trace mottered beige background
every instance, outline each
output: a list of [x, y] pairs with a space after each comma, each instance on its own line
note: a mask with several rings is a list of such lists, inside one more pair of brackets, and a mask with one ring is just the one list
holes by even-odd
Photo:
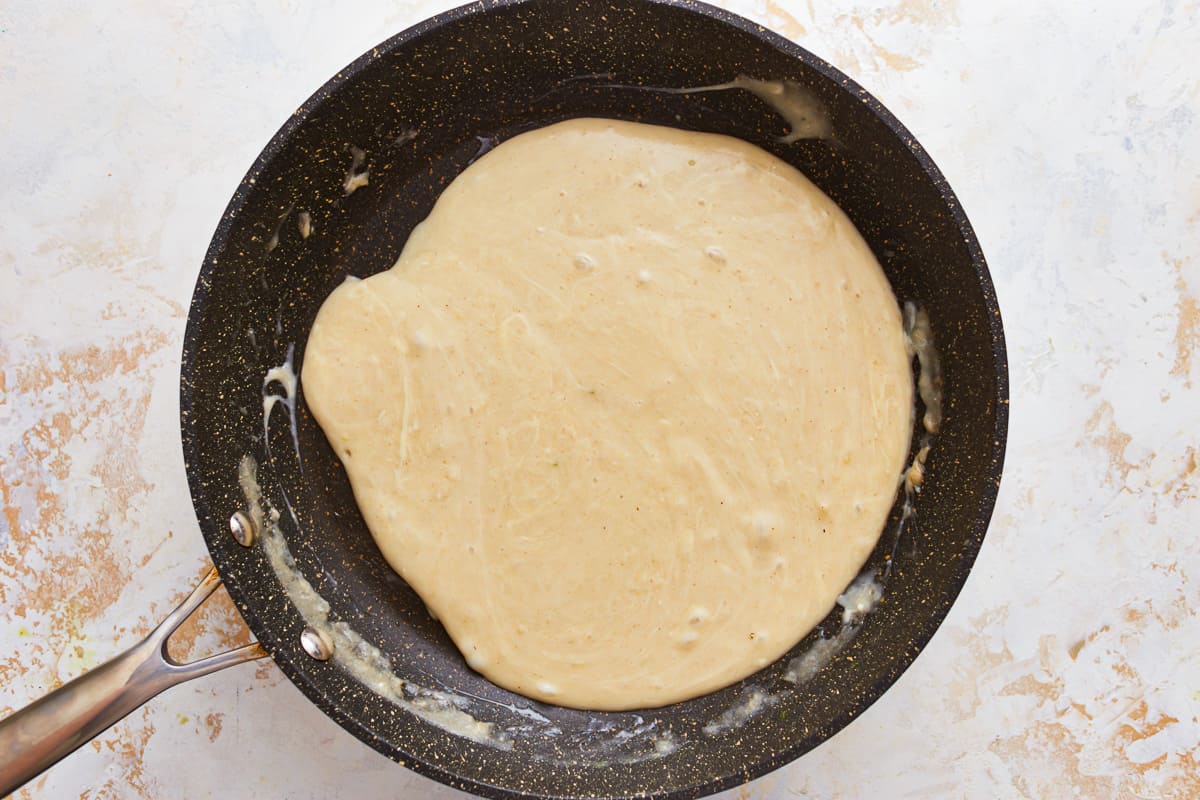
[[[1012, 417], [1006, 473], [991, 531], [965, 590], [931, 645], [889, 693], [836, 737], [800, 760], [723, 798], [1180, 798], [1200, 796], [1200, 199], [1200, 2], [994, 3], [981, 0], [768, 2], [729, 0], [720, 4], [775, 29], [841, 68], [878, 96], [920, 139], [957, 190], [989, 258], [1007, 328], [1012, 384]], [[309, 93], [361, 52], [451, 2], [157, 2], [47, 3], [8, 0], [0, 11], [0, 711], [14, 709], [120, 651], [153, 626], [203, 573], [207, 561], [188, 498], [177, 425], [178, 367], [187, 306], [205, 247], [229, 196], [261, 147]], [[20, 792], [19, 798], [392, 797], [445, 799], [463, 796], [388, 762], [330, 722], [269, 663], [222, 672], [163, 694]], [[181, 636], [181, 649], [202, 652], [245, 637], [236, 614], [223, 598]]]

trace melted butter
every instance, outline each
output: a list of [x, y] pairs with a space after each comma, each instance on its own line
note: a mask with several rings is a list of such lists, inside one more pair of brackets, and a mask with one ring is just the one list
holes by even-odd
[[826, 614], [874, 545], [891, 505], [907, 445], [913, 395], [899, 310], [878, 264], [842, 212], [792, 167], [745, 143], [724, 137], [601, 120], [576, 120], [513, 138], [476, 162], [447, 188], [392, 270], [337, 289], [321, 310], [307, 347], [305, 384], [310, 406], [347, 470], [362, 511], [386, 558], [436, 613], [470, 664], [504, 687], [554, 704], [618, 710], [664, 704], [723, 686], [778, 658]]
[[883, 583], [871, 572], [858, 576], [839, 597], [837, 603], [843, 608], [841, 628], [832, 637], [821, 637], [805, 652], [792, 659], [784, 676], [786, 681], [796, 684], [801, 684], [811, 679], [853, 640], [865, 620], [874, 610], [883, 597]]
[[[257, 480], [257, 464], [252, 457], [246, 455], [239, 461], [238, 476], [239, 486], [247, 503], [247, 509], [257, 531], [265, 529], [264, 508], [261, 489]], [[273, 524], [277, 520], [271, 520]]]
[[790, 661], [783, 678], [787, 681], [796, 684], [802, 684], [810, 680], [847, 646], [857, 634], [858, 628], [842, 628], [833, 636], [820, 638], [804, 652]]
[[292, 203], [280, 218], [277, 223], [270, 238], [267, 240], [266, 249], [268, 253], [273, 251], [279, 245], [282, 228], [285, 222], [295, 208]]
[[837, 602], [843, 609], [842, 621], [843, 627], [860, 624], [863, 619], [874, 610], [882, 598], [883, 588], [872, 572], [858, 578], [838, 597]]
[[475, 136], [476, 140], [480, 143], [476, 152], [468, 162], [468, 164], [473, 163], [485, 155], [493, 149], [499, 144], [499, 138], [495, 136], [488, 137], [482, 136]]
[[417, 138], [419, 132], [419, 128], [410, 128], [403, 131], [392, 140], [393, 146], [398, 147]]
[[[294, 343], [289, 343], [284, 363], [268, 370], [263, 379], [262, 388], [263, 429], [265, 446], [269, 455], [270, 449], [269, 423], [271, 414], [277, 403], [282, 403], [286, 411], [293, 447], [298, 463], [301, 462], [295, 406], [298, 382], [293, 362], [294, 350]], [[284, 394], [277, 394], [271, 391], [271, 386], [276, 383], [282, 388]]]
[[357, 146], [351, 146], [352, 163], [346, 173], [342, 184], [345, 196], [349, 196], [359, 189], [369, 184], [369, 169], [362, 168], [366, 158], [366, 152]]
[[768, 105], [788, 123], [789, 134], [777, 138], [780, 142], [789, 144], [806, 139], [835, 139], [831, 118], [825, 106], [810, 89], [794, 81], [759, 79], [740, 74], [734, 79], [724, 83], [692, 87], [651, 87], [609, 83], [600, 84], [607, 87], [685, 95], [732, 90], [741, 90], [749, 92]]
[[937, 434], [942, 420], [942, 378], [939, 357], [935, 346], [930, 319], [926, 310], [909, 301], [904, 308], [906, 343], [908, 351], [917, 358], [919, 365], [918, 392], [924, 407], [924, 413], [922, 419], [923, 427], [928, 434]]
[[919, 492], [924, 480], [925, 466], [933, 441], [942, 424], [942, 394], [943, 388], [940, 361], [935, 345], [930, 321], [927, 312], [912, 302], [907, 302], [904, 308], [904, 320], [907, 352], [917, 359], [918, 369], [917, 389], [923, 408], [921, 419], [923, 429], [917, 450], [912, 461], [902, 477], [902, 484], [905, 495], [902, 523], [913, 514], [913, 496]]
[[833, 129], [830, 117], [824, 105], [811, 90], [793, 81], [756, 79], [745, 75], [739, 75], [733, 80], [725, 83], [697, 87], [662, 89], [664, 93], [689, 94], [737, 89], [750, 92], [771, 107], [788, 123], [790, 130], [788, 134], [778, 139], [783, 143], [792, 143], [804, 139], [828, 139], [833, 137]]
[[739, 701], [703, 727], [703, 732], [710, 737], [722, 734], [729, 730], [740, 727], [764, 710], [776, 704], [783, 696], [778, 693], [770, 693], [759, 687], [750, 687]]

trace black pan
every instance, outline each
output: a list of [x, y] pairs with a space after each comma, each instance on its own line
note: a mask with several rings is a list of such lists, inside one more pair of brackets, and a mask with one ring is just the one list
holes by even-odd
[[[213, 560], [248, 625], [281, 669], [315, 704], [362, 741], [412, 769], [461, 789], [492, 797], [694, 797], [742, 783], [792, 760], [836, 733], [883, 693], [926, 645], [962, 587], [981, 544], [998, 489], [1007, 423], [1007, 369], [1001, 321], [983, 255], [957, 200], [925, 151], [888, 111], [850, 79], [806, 51], [755, 24], [700, 3], [617, 0], [601, 3], [532, 0], [473, 4], [426, 21], [369, 51], [315, 93], [268, 144], [234, 194], [205, 258], [189, 314], [182, 364], [181, 421], [184, 455], [197, 517]], [[783, 680], [789, 661], [841, 629], [837, 612], [782, 660], [738, 684], [694, 700], [640, 713], [592, 713], [546, 706], [501, 690], [467, 668], [445, 632], [379, 554], [357, 510], [346, 476], [299, 394], [292, 432], [286, 407], [277, 406], [264, 426], [263, 398], [284, 388], [264, 378], [290, 356], [299, 368], [309, 330], [322, 300], [348, 275], [364, 277], [392, 266], [412, 228], [427, 215], [444, 186], [490, 144], [545, 124], [577, 116], [611, 117], [734, 135], [760, 146], [800, 168], [847, 212], [879, 257], [900, 301], [914, 301], [928, 311], [943, 367], [945, 419], [927, 463], [926, 479], [904, 532], [895, 537], [902, 497], [867, 567], [885, 580], [884, 600], [844, 648], [809, 679], [796, 686]], [[230, 516], [248, 508], [238, 468], [247, 455], [258, 464], [258, 481], [300, 572], [330, 604], [329, 614], [384, 651], [395, 674], [420, 686], [452, 693], [474, 717], [510, 731], [506, 749], [454, 735], [377, 695], [333, 661], [316, 661], [300, 644], [305, 622], [259, 547], [242, 547], [229, 533]], [[722, 84], [740, 75], [801, 83], [827, 107], [834, 137], [786, 143], [787, 123], [759, 98], [743, 90], [682, 94], [645, 88]], [[740, 724], [714, 725], [756, 698], [766, 707]], [[347, 173], [369, 169], [369, 184], [347, 195]], [[300, 213], [311, 217], [311, 236], [300, 236]]]

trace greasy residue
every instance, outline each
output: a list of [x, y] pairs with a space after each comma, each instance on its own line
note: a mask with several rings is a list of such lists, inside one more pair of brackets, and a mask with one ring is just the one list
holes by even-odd
[[809, 88], [791, 80], [763, 80], [740, 74], [732, 80], [724, 83], [690, 87], [669, 87], [635, 86], [616, 83], [605, 83], [600, 86], [683, 95], [731, 90], [741, 90], [750, 92], [768, 105], [788, 123], [789, 133], [777, 139], [782, 143], [788, 144], [807, 139], [834, 139], [832, 120], [824, 104]]
[[776, 693], [770, 693], [759, 687], [750, 687], [736, 703], [703, 727], [703, 732], [710, 736], [718, 735], [730, 729], [739, 727], [764, 709], [777, 703], [784, 695]]
[[293, 203], [285, 211], [278, 221], [266, 245], [267, 252], [272, 252], [279, 244], [281, 231], [285, 222], [295, 208]]
[[418, 136], [419, 130], [418, 128], [410, 128], [403, 131], [393, 139], [392, 144], [397, 147], [415, 139]]
[[496, 147], [500, 140], [498, 136], [477, 136], [474, 138], [479, 142], [479, 146], [476, 152], [467, 163], [469, 164], [473, 163]]
[[369, 184], [369, 169], [364, 167], [366, 152], [357, 146], [351, 146], [350, 150], [352, 158], [351, 164], [344, 177], [342, 186], [346, 196], [350, 195], [360, 188]]
[[[289, 344], [283, 364], [268, 370], [262, 383], [264, 444], [270, 456], [269, 421], [271, 412], [276, 404], [281, 402], [286, 409], [293, 446], [298, 465], [302, 467], [298, 437], [295, 407], [296, 400], [297, 378], [294, 368], [294, 344]], [[283, 394], [277, 394], [270, 389], [276, 383], [282, 388]]]
[[[922, 428], [913, 459], [902, 477], [904, 500], [901, 518], [894, 535], [893, 554], [908, 521], [915, 512], [914, 501], [924, 482], [926, 462], [942, 422], [942, 398], [943, 384], [939, 358], [934, 342], [931, 324], [927, 312], [912, 301], [904, 304], [904, 325], [907, 351], [917, 360], [918, 367], [917, 392], [924, 410], [921, 418]], [[890, 575], [894, 560], [888, 560], [884, 577]]]

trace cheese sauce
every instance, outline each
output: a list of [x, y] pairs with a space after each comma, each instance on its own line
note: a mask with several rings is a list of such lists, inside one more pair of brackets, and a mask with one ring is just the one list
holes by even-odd
[[600, 711], [660, 706], [721, 688], [778, 659], [829, 612], [874, 547], [896, 495], [912, 425], [913, 387], [899, 308], [877, 260], [843, 212], [796, 170], [756, 147], [732, 138], [608, 120], [579, 119], [522, 134], [488, 151], [447, 188], [390, 271], [340, 286], [320, 309], [303, 358], [307, 402], [347, 470], [358, 504], [384, 556], [434, 611], [472, 667], [503, 687], [546, 702]]

